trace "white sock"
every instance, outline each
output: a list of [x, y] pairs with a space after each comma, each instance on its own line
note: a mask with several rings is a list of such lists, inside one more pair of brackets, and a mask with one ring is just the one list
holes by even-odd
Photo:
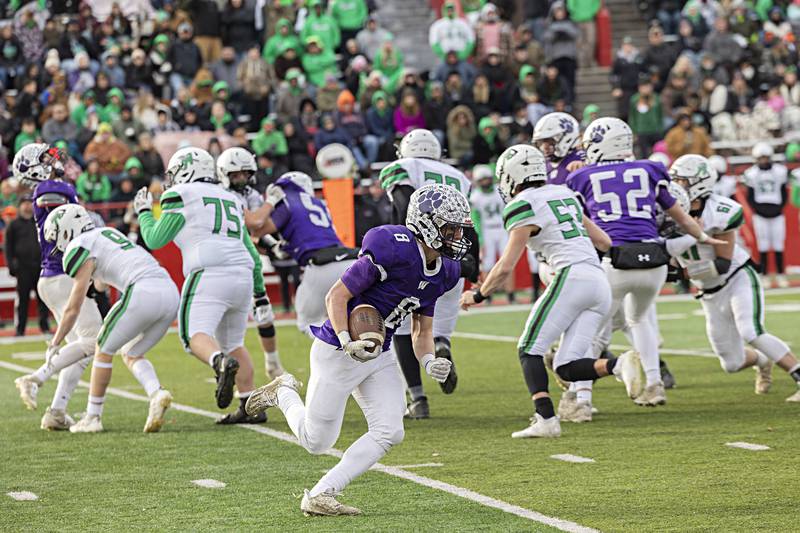
[[160, 383], [155, 370], [151, 362], [144, 358], [138, 358], [131, 366], [131, 372], [144, 389], [148, 397], [151, 397], [161, 388]]
[[578, 402], [583, 402], [583, 401], [591, 403], [592, 399], [592, 388], [593, 382], [590, 380], [586, 381], [579, 381], [574, 383], [575, 387], [575, 390]]
[[647, 317], [642, 317], [641, 322], [630, 328], [634, 341], [633, 345], [640, 354], [642, 366], [644, 370], [646, 378], [646, 385], [649, 386], [661, 382], [657, 333], [653, 329], [649, 323]]
[[105, 397], [90, 396], [88, 398], [87, 411], [87, 415], [92, 416], [101, 416], [103, 411]]
[[93, 354], [86, 353], [81, 342], [72, 342], [63, 347], [53, 359], [50, 365], [44, 364], [37, 369], [32, 375], [35, 380], [38, 380], [39, 384], [43, 383], [51, 377], [63, 369]]
[[50, 407], [55, 410], [65, 410], [68, 402], [84, 371], [93, 358], [86, 357], [81, 360], [61, 370], [59, 374], [57, 387]]
[[302, 443], [305, 439], [304, 420], [305, 422], [305, 407], [303, 402], [298, 393], [293, 389], [289, 387], [279, 387], [277, 392], [278, 400], [278, 407], [283, 413], [292, 432]]
[[250, 390], [245, 392], [237, 391], [237, 395], [239, 399], [245, 399], [249, 398], [252, 394], [254, 390]]
[[272, 363], [279, 366], [281, 365], [278, 350], [271, 352], [264, 352], [265, 358], [265, 362], [268, 363]]
[[355, 478], [365, 472], [385, 455], [386, 450], [367, 432], [351, 445], [344, 453], [339, 463], [324, 475], [316, 485], [310, 490], [310, 496], [315, 496], [327, 491], [339, 493]]

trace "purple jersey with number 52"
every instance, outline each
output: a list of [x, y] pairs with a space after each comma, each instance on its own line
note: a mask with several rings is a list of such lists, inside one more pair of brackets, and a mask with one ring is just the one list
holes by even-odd
[[571, 173], [567, 179], [567, 186], [579, 195], [590, 218], [610, 236], [614, 246], [626, 243], [656, 240], [659, 238], [656, 217], [657, 205], [666, 210], [676, 203], [668, 189], [669, 177], [663, 165], [647, 160], [636, 161], [590, 165]]
[[271, 215], [272, 220], [286, 242], [284, 249], [298, 263], [302, 266], [306, 265], [314, 252], [323, 248], [338, 247], [343, 246], [334, 229], [327, 207], [324, 202], [308, 194], [300, 187], [288, 179], [281, 179], [276, 182], [285, 193], [285, 199], [278, 203]]
[[[383, 349], [388, 350], [395, 329], [400, 325], [407, 314], [411, 312], [433, 317], [436, 299], [456, 285], [461, 274], [460, 263], [441, 256], [430, 271], [425, 264], [422, 250], [412, 232], [403, 225], [386, 225], [371, 229], [364, 236], [360, 257], [342, 276], [342, 282], [354, 296], [348, 303], [348, 315], [357, 305], [368, 304], [376, 308], [385, 321], [386, 335]], [[311, 326], [312, 333], [318, 338], [331, 345], [341, 347], [329, 319], [320, 327]]]

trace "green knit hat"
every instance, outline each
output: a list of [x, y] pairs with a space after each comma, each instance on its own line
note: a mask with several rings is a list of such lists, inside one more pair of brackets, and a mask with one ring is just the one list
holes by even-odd
[[139, 170], [143, 170], [143, 166], [140, 160], [136, 157], [131, 157], [127, 159], [123, 169], [127, 172], [132, 168], [138, 168]]

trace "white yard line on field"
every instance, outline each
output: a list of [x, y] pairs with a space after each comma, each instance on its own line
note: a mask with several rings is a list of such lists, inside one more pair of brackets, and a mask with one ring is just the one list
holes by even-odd
[[578, 456], [571, 454], [557, 454], [549, 456], [553, 459], [573, 463], [594, 463], [595, 461], [594, 459]]
[[8, 496], [17, 501], [33, 501], [38, 500], [38, 496], [32, 492], [26, 491], [14, 491], [6, 493]]
[[432, 463], [411, 464], [407, 465], [392, 465], [393, 468], [407, 469], [422, 468], [437, 467], [441, 467], [445, 465], [442, 463], [437, 463]]
[[745, 442], [729, 442], [724, 445], [731, 447], [743, 449], [753, 451], [762, 451], [769, 450], [771, 447], [764, 445]]
[[[582, 533], [593, 533], [597, 530], [569, 521], [545, 515], [541, 513], [520, 507], [473, 491], [468, 489], [413, 473], [396, 466], [391, 466], [378, 463], [371, 469], [427, 487], [454, 495], [470, 501], [567, 532]], [[293, 435], [266, 427], [257, 425], [237, 425], [237, 427], [253, 431], [287, 442], [299, 445], [297, 441]], [[213, 419], [219, 418], [219, 414], [187, 405], [172, 402], [172, 409]], [[150, 402], [148, 397], [113, 387], [108, 387], [107, 394], [141, 402]], [[26, 374], [31, 372], [35, 369], [0, 360], [0, 368]], [[338, 458], [342, 457], [342, 452], [332, 448], [325, 454]], [[84, 387], [89, 387], [87, 382], [81, 380], [80, 385]]]
[[220, 489], [226, 487], [226, 485], [224, 482], [212, 479], [200, 479], [196, 480], [192, 480], [191, 483], [203, 488], [216, 489]]

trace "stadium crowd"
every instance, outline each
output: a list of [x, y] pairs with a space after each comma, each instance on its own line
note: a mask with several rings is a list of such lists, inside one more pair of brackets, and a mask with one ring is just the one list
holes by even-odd
[[[199, 133], [214, 157], [228, 146], [244, 146], [258, 157], [257, 189], [261, 191], [288, 169], [304, 171], [317, 178], [314, 156], [325, 145], [338, 142], [350, 148], [359, 168], [356, 203], [358, 236], [390, 219], [391, 207], [375, 178], [379, 162], [393, 160], [396, 140], [414, 128], [430, 128], [460, 168], [493, 163], [508, 145], [530, 142], [534, 123], [549, 111], [568, 111], [587, 123], [598, 115], [597, 105], [576, 108], [576, 76], [595, 61], [595, 22], [602, 0], [535, 1], [446, 0], [429, 31], [429, 42], [438, 63], [427, 72], [407, 63], [372, 0], [136, 0], [127, 2], [58, 0], [3, 0], [0, 7], [6, 18], [0, 25], [0, 205], [3, 227], [15, 219], [27, 196], [10, 175], [9, 162], [23, 145], [39, 141], [53, 144], [70, 157], [66, 172], [83, 202], [97, 206], [105, 221], [128, 233], [132, 217], [127, 205], [140, 187], [149, 185], [158, 199], [165, 158], [159, 138], [179, 139]], [[611, 81], [619, 115], [632, 125], [641, 158], [661, 150], [672, 160], [686, 153], [711, 154], [711, 140], [767, 140], [800, 129], [800, 94], [795, 36], [800, 28], [800, 0], [663, 0], [638, 3], [649, 26], [647, 46], [640, 50], [626, 37], [614, 58]], [[792, 142], [787, 151], [793, 160], [800, 146]]]

